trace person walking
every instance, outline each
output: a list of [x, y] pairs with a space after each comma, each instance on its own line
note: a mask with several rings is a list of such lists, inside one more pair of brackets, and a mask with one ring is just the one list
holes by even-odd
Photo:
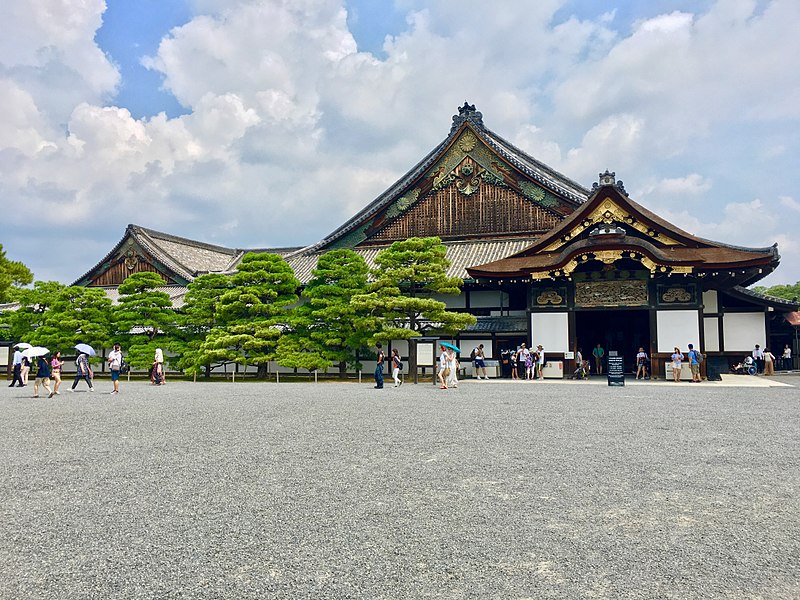
[[373, 387], [376, 389], [383, 389], [384, 385], [384, 379], [383, 374], [384, 370], [385, 354], [382, 349], [382, 344], [379, 342], [376, 343], [377, 359], [376, 368], [374, 374], [376, 385]]
[[702, 362], [702, 358], [699, 352], [693, 348], [693, 344], [689, 343], [688, 346], [688, 355], [692, 377], [692, 382], [701, 382], [700, 369], [700, 363]]
[[402, 381], [399, 376], [402, 369], [402, 363], [399, 354], [399, 352], [396, 348], [392, 350], [392, 374], [394, 381], [394, 387], [398, 387], [402, 385]]
[[90, 392], [94, 392], [94, 389], [92, 379], [92, 371], [89, 364], [88, 355], [85, 353], [80, 353], [76, 361], [76, 366], [77, 370], [74, 381], [70, 389], [71, 393], [74, 391], [79, 381], [83, 379], [87, 382]]
[[13, 355], [13, 377], [11, 383], [8, 387], [14, 387], [15, 383], [17, 383], [19, 387], [25, 387], [21, 376], [22, 360], [23, 356], [18, 346], [15, 346], [15, 351]]
[[448, 359], [446, 349], [443, 345], [440, 345], [439, 367], [438, 372], [438, 378], [440, 382], [440, 389], [449, 389], [447, 384], [450, 373], [448, 367]]
[[41, 384], [48, 393], [48, 398], [52, 398], [54, 394], [50, 387], [50, 367], [47, 360], [44, 356], [39, 356], [37, 360], [37, 369], [36, 378], [34, 384], [34, 398], [39, 398], [39, 387]]
[[449, 370], [449, 377], [447, 383], [448, 387], [458, 388], [458, 383], [457, 374], [459, 366], [459, 362], [455, 352], [452, 348], [448, 348], [446, 353], [447, 357], [447, 367]]
[[672, 355], [671, 355], [673, 374], [673, 378], [674, 382], [679, 382], [681, 374], [682, 364], [684, 357], [679, 348], [675, 347]]
[[596, 369], [595, 369], [598, 374], [602, 374], [603, 370], [603, 360], [605, 352], [600, 343], [598, 343], [592, 352], [594, 359]]
[[475, 358], [474, 363], [474, 367], [477, 375], [477, 379], [488, 379], [488, 378], [485, 366], [485, 358], [484, 345], [480, 343], [476, 350]]
[[51, 360], [51, 375], [54, 381], [53, 394], [56, 395], [60, 395], [59, 388], [62, 382], [61, 374], [63, 363], [61, 359], [61, 351], [56, 351]]
[[758, 373], [763, 373], [764, 367], [764, 353], [759, 344], [756, 344], [752, 353], [752, 357], [755, 361]]
[[764, 361], [764, 376], [770, 376], [775, 374], [774, 365], [776, 359], [769, 349], [765, 347], [763, 351]]
[[22, 358], [20, 374], [22, 380], [23, 386], [27, 386], [28, 382], [31, 363], [29, 358], [23, 353]]
[[106, 359], [110, 367], [111, 378], [113, 385], [113, 390], [110, 394], [115, 395], [119, 393], [119, 380], [123, 359], [120, 343], [116, 343]]
[[789, 344], [785, 344], [785, 346], [782, 355], [782, 369], [787, 371], [792, 370], [792, 352], [791, 348]]

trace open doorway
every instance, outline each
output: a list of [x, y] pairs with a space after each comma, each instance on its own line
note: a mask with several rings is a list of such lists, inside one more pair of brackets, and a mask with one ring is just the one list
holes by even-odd
[[635, 357], [639, 347], [643, 347], [649, 356], [650, 348], [650, 334], [649, 311], [645, 309], [624, 309], [622, 310], [586, 310], [576, 312], [576, 337], [578, 346], [582, 348], [584, 357], [590, 360], [593, 347], [600, 343], [607, 355], [609, 351], [614, 350], [624, 358], [625, 372], [635, 372]]

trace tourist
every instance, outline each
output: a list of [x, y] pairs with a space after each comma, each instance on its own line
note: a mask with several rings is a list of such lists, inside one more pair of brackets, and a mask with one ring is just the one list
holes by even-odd
[[699, 352], [694, 349], [693, 344], [689, 343], [688, 346], [688, 355], [692, 377], [692, 382], [701, 382], [700, 369], [700, 365], [702, 358]]
[[394, 381], [394, 387], [398, 387], [403, 383], [399, 376], [402, 368], [402, 364], [399, 353], [398, 349], [392, 349], [392, 374]]
[[382, 349], [382, 345], [379, 341], [376, 344], [376, 351], [377, 357], [376, 368], [374, 374], [376, 385], [373, 387], [376, 389], [383, 389], [384, 385], [384, 379], [383, 375], [384, 367], [385, 355]]
[[519, 379], [519, 367], [517, 361], [517, 354], [519, 353], [519, 349], [515, 350], [509, 350], [508, 360], [511, 365], [511, 379]]
[[22, 358], [20, 373], [21, 379], [24, 387], [28, 384], [28, 380], [30, 369], [31, 363], [29, 358], [23, 353]]
[[523, 356], [525, 363], [525, 380], [533, 380], [534, 376], [535, 363], [538, 361], [538, 356], [535, 352], [533, 353], [525, 349]]
[[793, 366], [792, 363], [792, 352], [791, 348], [789, 344], [785, 344], [785, 346], [782, 355], [782, 369], [787, 371], [791, 370]]
[[56, 351], [51, 360], [51, 375], [54, 380], [53, 395], [60, 395], [59, 388], [62, 382], [61, 373], [64, 362], [61, 359], [61, 351]]
[[115, 395], [119, 393], [119, 378], [123, 360], [120, 343], [116, 343], [106, 359], [110, 367], [111, 379], [113, 383], [113, 389], [111, 394]]
[[456, 353], [452, 348], [448, 348], [446, 353], [447, 359], [447, 367], [449, 370], [449, 376], [447, 382], [448, 387], [458, 388], [458, 380], [457, 375], [459, 366], [459, 362]]
[[50, 387], [50, 367], [47, 360], [44, 356], [39, 356], [37, 360], [37, 372], [34, 384], [34, 398], [38, 398], [39, 387], [41, 384], [48, 393], [48, 398], [52, 398], [54, 394]]
[[759, 373], [763, 373], [764, 367], [764, 355], [763, 351], [757, 343], [752, 352], [752, 356], [756, 364], [758, 374]]
[[78, 356], [76, 360], [76, 366], [77, 370], [74, 381], [70, 389], [72, 393], [80, 380], [85, 380], [88, 385], [91, 392], [95, 391], [94, 390], [92, 379], [93, 379], [93, 373], [90, 367], [88, 355], [82, 352]]
[[681, 352], [678, 347], [675, 347], [672, 355], [671, 356], [672, 363], [673, 377], [674, 382], [679, 382], [681, 374], [682, 363], [684, 356]]
[[537, 378], [541, 380], [543, 379], [543, 369], [545, 362], [545, 352], [542, 344], [537, 345], [537, 359], [536, 364], [537, 374]]
[[643, 347], [639, 347], [639, 350], [636, 356], [636, 364], [637, 366], [636, 379], [644, 379], [647, 375], [647, 364], [648, 356]]
[[476, 374], [478, 379], [488, 379], [488, 378], [485, 366], [485, 358], [484, 345], [480, 343], [476, 350], [474, 362], [474, 366]]
[[766, 346], [763, 350], [764, 364], [764, 375], [767, 376], [774, 375], [775, 373], [774, 367], [775, 357], [769, 350]]
[[439, 363], [438, 376], [440, 383], [440, 389], [448, 389], [447, 380], [449, 377], [448, 358], [447, 354], [446, 349], [442, 344], [439, 348], [440, 350]]
[[519, 366], [520, 376], [521, 379], [526, 379], [527, 377], [528, 364], [530, 357], [530, 352], [527, 347], [525, 343], [522, 343], [518, 351], [517, 356], [517, 361]]
[[7, 387], [14, 387], [15, 383], [18, 383], [18, 387], [24, 387], [21, 375], [22, 360], [23, 356], [18, 346], [15, 346], [15, 351], [13, 355], [13, 376], [11, 384]]
[[598, 343], [592, 352], [594, 359], [597, 374], [602, 374], [603, 370], [603, 360], [605, 352], [600, 343]]
[[154, 361], [156, 365], [156, 371], [160, 376], [160, 380], [159, 385], [164, 385], [166, 382], [165, 378], [164, 357], [163, 352], [161, 348], [156, 348], [155, 352]]

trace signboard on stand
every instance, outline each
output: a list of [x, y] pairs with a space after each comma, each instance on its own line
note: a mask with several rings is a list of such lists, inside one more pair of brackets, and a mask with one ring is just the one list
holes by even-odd
[[607, 360], [607, 377], [609, 386], [625, 386], [624, 373], [624, 361], [622, 356], [619, 356], [614, 353], [609, 353]]

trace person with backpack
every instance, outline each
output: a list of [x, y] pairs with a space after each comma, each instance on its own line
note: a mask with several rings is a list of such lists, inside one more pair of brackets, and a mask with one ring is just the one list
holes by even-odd
[[122, 369], [123, 357], [120, 344], [116, 343], [106, 359], [110, 366], [111, 377], [113, 384], [113, 390], [110, 394], [115, 395], [119, 393], [119, 377]]
[[693, 344], [689, 343], [688, 346], [688, 355], [692, 377], [692, 382], [701, 382], [700, 369], [700, 365], [703, 359], [702, 354], [698, 351], [694, 349]]
[[402, 385], [402, 381], [399, 375], [403, 368], [403, 364], [400, 358], [399, 352], [396, 348], [392, 350], [392, 374], [394, 381], [394, 387], [398, 387]]

